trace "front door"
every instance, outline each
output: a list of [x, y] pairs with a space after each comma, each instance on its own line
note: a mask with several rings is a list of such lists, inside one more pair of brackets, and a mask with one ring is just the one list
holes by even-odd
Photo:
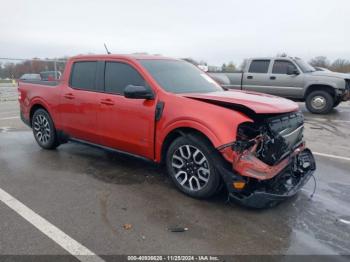
[[[299, 97], [303, 97], [303, 89], [304, 77], [302, 73], [301, 75], [299, 70], [292, 62], [285, 60], [280, 59], [276, 59], [273, 64], [272, 70], [269, 76], [269, 82], [274, 94], [279, 96], [286, 97], [292, 97], [294, 98]], [[295, 72], [291, 74], [287, 74], [291, 72]]]
[[123, 97], [123, 92], [126, 86], [130, 85], [141, 86], [148, 86], [146, 82], [139, 72], [132, 66], [123, 62], [111, 61], [107, 61], [105, 65], [105, 91], [100, 98], [100, 110], [97, 116], [100, 136], [103, 145], [123, 151], [153, 159], [154, 155], [154, 138], [155, 112], [156, 100], [136, 99], [131, 99]]

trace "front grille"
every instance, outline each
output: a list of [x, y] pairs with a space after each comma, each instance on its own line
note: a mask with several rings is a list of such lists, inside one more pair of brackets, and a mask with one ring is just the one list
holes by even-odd
[[301, 126], [303, 126], [304, 120], [303, 114], [300, 112], [294, 112], [296, 113], [291, 113], [283, 115], [270, 118], [267, 121], [270, 129], [275, 135], [279, 134], [283, 136], [287, 134], [288, 133], [292, 132], [297, 129]]
[[260, 159], [269, 165], [273, 165], [277, 163], [283, 159], [287, 156], [299, 145], [300, 145], [303, 139], [303, 128], [304, 118], [301, 112], [297, 112], [295, 113], [291, 113], [278, 116], [267, 119], [267, 124], [269, 131], [270, 135], [270, 140], [265, 141], [261, 153]]

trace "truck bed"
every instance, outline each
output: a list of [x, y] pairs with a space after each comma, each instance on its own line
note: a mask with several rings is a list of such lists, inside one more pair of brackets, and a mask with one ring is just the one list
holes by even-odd
[[19, 84], [22, 83], [20, 82], [25, 83], [38, 85], [51, 86], [56, 86], [61, 82], [59, 81], [53, 81], [37, 80], [21, 80], [20, 79]]

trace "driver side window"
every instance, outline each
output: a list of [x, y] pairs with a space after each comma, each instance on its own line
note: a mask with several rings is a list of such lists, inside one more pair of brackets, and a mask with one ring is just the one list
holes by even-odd
[[274, 74], [287, 74], [288, 71], [293, 71], [298, 70], [294, 64], [288, 61], [284, 60], [275, 60], [273, 65], [272, 72]]
[[118, 94], [123, 94], [125, 87], [129, 85], [141, 86], [145, 86], [145, 81], [141, 75], [134, 68], [129, 65], [125, 63], [117, 62], [106, 62], [105, 73], [105, 92], [109, 93]]

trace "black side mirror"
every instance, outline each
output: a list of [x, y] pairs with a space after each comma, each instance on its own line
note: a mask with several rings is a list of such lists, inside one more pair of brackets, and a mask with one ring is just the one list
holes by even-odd
[[150, 100], [154, 99], [154, 95], [152, 91], [144, 86], [142, 86], [128, 85], [124, 90], [124, 95], [126, 98], [135, 99], [146, 99]]
[[295, 68], [291, 67], [288, 67], [287, 70], [287, 75], [299, 75], [299, 71]]

